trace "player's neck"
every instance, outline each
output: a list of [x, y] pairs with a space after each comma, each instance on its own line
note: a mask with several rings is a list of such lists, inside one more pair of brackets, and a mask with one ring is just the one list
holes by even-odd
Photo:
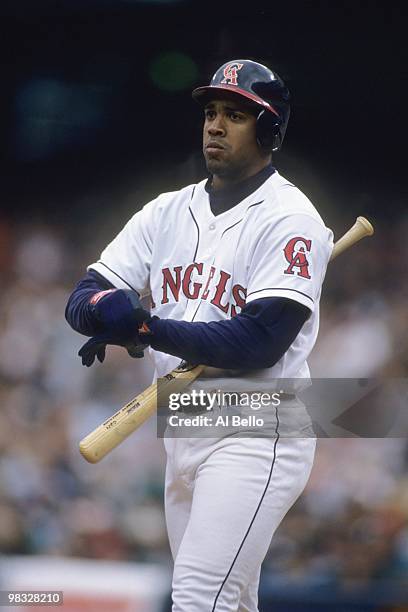
[[216, 174], [212, 175], [211, 186], [212, 190], [217, 191], [231, 187], [239, 184], [256, 175], [267, 167], [271, 165], [271, 158], [267, 159], [268, 160], [263, 160], [258, 164], [249, 168], [238, 175], [225, 175], [221, 176]]
[[230, 209], [236, 205], [258, 189], [276, 171], [270, 163], [268, 166], [264, 167], [261, 171], [245, 180], [226, 188], [213, 191], [210, 180], [205, 184], [205, 189], [209, 195], [209, 200], [212, 213], [216, 216]]
[[216, 192], [222, 190], [237, 186], [247, 180], [255, 176], [271, 165], [271, 159], [264, 161], [260, 164], [253, 166], [246, 171], [240, 173], [236, 175], [222, 175], [222, 176], [214, 174], [211, 179], [211, 189]]

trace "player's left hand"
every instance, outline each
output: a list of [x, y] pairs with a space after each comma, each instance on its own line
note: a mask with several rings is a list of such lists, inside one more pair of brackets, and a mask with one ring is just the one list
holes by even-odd
[[144, 309], [136, 292], [132, 290], [116, 289], [97, 292], [90, 300], [89, 304], [94, 317], [101, 325], [101, 331], [111, 333], [121, 339], [130, 341], [133, 340], [139, 329], [150, 317], [150, 313]]
[[109, 333], [104, 333], [93, 337], [82, 346], [78, 353], [82, 360], [82, 365], [89, 367], [93, 364], [96, 357], [101, 363], [105, 360], [106, 348], [107, 345], [121, 346], [125, 348], [130, 356], [134, 358], [141, 358], [144, 356], [143, 351], [148, 345], [140, 343], [138, 340], [130, 341], [123, 340]]

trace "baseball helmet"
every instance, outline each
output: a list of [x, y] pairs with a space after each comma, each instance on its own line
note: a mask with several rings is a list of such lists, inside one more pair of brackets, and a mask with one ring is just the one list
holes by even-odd
[[209, 85], [194, 89], [191, 96], [203, 106], [219, 92], [228, 91], [244, 97], [252, 104], [257, 112], [257, 138], [259, 145], [266, 149], [276, 151], [280, 149], [285, 135], [290, 113], [290, 94], [281, 78], [267, 67], [254, 61], [245, 59], [239, 59], [230, 61], [222, 65], [214, 74]]

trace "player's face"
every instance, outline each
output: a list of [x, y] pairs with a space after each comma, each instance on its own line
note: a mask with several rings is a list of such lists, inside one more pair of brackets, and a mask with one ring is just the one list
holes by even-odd
[[208, 170], [213, 176], [213, 187], [219, 188], [251, 176], [263, 168], [270, 160], [270, 155], [261, 150], [256, 140], [256, 117], [251, 109], [234, 96], [226, 98], [214, 99], [205, 106], [205, 117], [203, 133], [203, 152]]

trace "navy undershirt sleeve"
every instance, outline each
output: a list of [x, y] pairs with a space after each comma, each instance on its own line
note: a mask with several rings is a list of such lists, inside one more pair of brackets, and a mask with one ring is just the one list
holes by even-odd
[[229, 320], [205, 323], [201, 322], [190, 322], [153, 318], [148, 324], [153, 333], [150, 344], [155, 349], [179, 357], [191, 363], [221, 368], [242, 369], [256, 369], [270, 367], [277, 363], [293, 342], [304, 324], [310, 315], [310, 309], [297, 302], [284, 298], [263, 298], [246, 305], [241, 313]]
[[65, 311], [65, 318], [72, 328], [82, 334], [88, 336], [93, 336], [102, 332], [101, 327], [92, 315], [89, 303], [92, 296], [96, 293], [103, 290], [114, 288], [114, 286], [104, 277], [91, 269], [78, 283], [68, 300]]

